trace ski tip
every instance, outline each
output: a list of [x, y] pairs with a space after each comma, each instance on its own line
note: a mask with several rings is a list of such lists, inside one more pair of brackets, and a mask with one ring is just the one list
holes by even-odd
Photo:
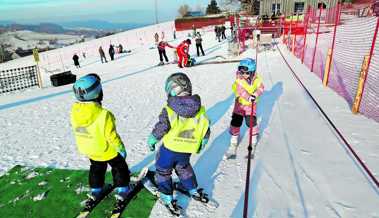
[[82, 212], [75, 218], [86, 218], [89, 214], [89, 213], [87, 210], [86, 212]]
[[114, 213], [116, 214], [112, 214], [111, 217], [112, 218], [118, 218], [120, 215], [120, 213]]

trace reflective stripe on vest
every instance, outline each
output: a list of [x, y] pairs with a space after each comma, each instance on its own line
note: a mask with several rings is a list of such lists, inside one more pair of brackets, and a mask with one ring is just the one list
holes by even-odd
[[178, 115], [174, 110], [167, 106], [165, 106], [168, 116], [171, 128], [167, 134], [163, 138], [163, 142], [164, 146], [170, 150], [177, 152], [184, 153], [196, 153], [199, 151], [202, 139], [203, 139], [209, 127], [209, 120], [206, 115], [205, 111], [205, 107], [202, 106], [196, 116], [192, 118], [185, 118]]
[[[262, 84], [262, 80], [260, 76], [257, 75], [255, 79], [254, 80], [253, 84], [250, 85], [246, 80], [242, 79], [235, 79], [237, 80], [233, 83], [232, 88], [233, 91], [236, 95], [238, 97], [237, 89], [237, 85], [243, 86], [242, 87], [243, 89], [248, 92], [248, 94], [252, 95], [261, 85]], [[237, 99], [241, 105], [251, 106], [251, 102], [241, 97]], [[254, 101], [257, 102], [259, 101], [259, 97]]]
[[113, 149], [108, 149], [110, 148], [105, 138], [104, 131], [106, 117], [107, 111], [103, 110], [92, 124], [88, 126], [78, 126], [74, 127], [74, 133], [76, 140], [77, 145], [79, 152], [80, 152], [88, 156], [94, 160], [105, 160], [114, 155]]

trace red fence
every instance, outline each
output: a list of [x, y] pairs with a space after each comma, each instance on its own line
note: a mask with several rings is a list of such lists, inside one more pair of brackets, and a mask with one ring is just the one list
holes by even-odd
[[226, 17], [222, 16], [220, 17], [200, 17], [188, 18], [184, 18], [176, 19], [175, 22], [175, 27], [177, 31], [188, 30], [192, 29], [194, 25], [195, 28], [199, 28], [207, 26], [216, 25], [223, 25], [227, 19]]
[[322, 80], [324, 84], [331, 88], [345, 99], [354, 112], [358, 112], [379, 122], [379, 107], [377, 103], [379, 100], [379, 47], [378, 40], [375, 33], [377, 30], [378, 18], [373, 16], [362, 17], [354, 13], [343, 13], [338, 6], [324, 10], [313, 8], [309, 8], [304, 19], [303, 25], [304, 30], [302, 35], [299, 31], [290, 31], [283, 35], [283, 42], [287, 44], [288, 48], [316, 75]]

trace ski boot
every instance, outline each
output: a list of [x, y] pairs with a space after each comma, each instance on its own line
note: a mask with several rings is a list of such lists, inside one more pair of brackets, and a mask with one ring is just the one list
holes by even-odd
[[162, 61], [157, 65], [160, 66], [164, 65], [164, 62]]
[[161, 192], [159, 198], [163, 205], [169, 210], [172, 215], [176, 216], [180, 216], [181, 212], [180, 211], [182, 208], [177, 204], [177, 200], [174, 200], [172, 195], [167, 195]]
[[203, 203], [208, 203], [209, 201], [208, 195], [205, 192], [204, 193], [202, 188], [197, 189], [195, 188], [188, 191], [188, 192], [193, 199], [199, 201]]
[[258, 141], [258, 134], [254, 134], [256, 135], [252, 135], [252, 145], [256, 145]]
[[228, 151], [226, 155], [225, 154], [225, 159], [236, 159], [238, 145], [239, 135], [232, 135], [230, 141], [230, 146]]
[[116, 202], [112, 211], [112, 213], [111, 218], [113, 218], [120, 217], [127, 204], [128, 200], [129, 198], [130, 200], [130, 196], [134, 188], [133, 186], [129, 185], [130, 186], [118, 187], [116, 189], [117, 193], [115, 194]]
[[91, 190], [89, 194], [87, 194], [88, 199], [86, 200], [85, 204], [85, 208], [90, 209], [94, 207], [97, 203], [103, 199], [105, 195], [109, 193], [109, 192], [112, 188], [112, 185], [108, 184], [101, 188], [91, 188]]
[[96, 206], [113, 190], [113, 186], [109, 184], [108, 184], [101, 188], [92, 188], [90, 194], [87, 194], [88, 198], [85, 202], [84, 205], [84, 206], [76, 217], [79, 218], [83, 218], [87, 217]]

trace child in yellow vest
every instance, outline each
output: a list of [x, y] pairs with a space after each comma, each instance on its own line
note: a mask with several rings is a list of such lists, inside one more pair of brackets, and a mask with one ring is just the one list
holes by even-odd
[[207, 143], [210, 134], [209, 121], [206, 115], [204, 106], [201, 105], [201, 100], [199, 95], [192, 95], [192, 86], [188, 77], [183, 73], [174, 73], [166, 80], [165, 89], [168, 96], [167, 104], [163, 109], [159, 117], [159, 121], [155, 126], [151, 134], [148, 139], [148, 144], [151, 151], [155, 151], [155, 145], [161, 138], [163, 142], [158, 151], [155, 164], [156, 170], [156, 174], [155, 178], [160, 194], [161, 201], [167, 206], [171, 206], [175, 207], [176, 202], [173, 198], [173, 185], [171, 177], [172, 171], [174, 168], [180, 180], [177, 187], [188, 192], [195, 200], [199, 200], [206, 193], [201, 193], [197, 187], [197, 182], [196, 177], [190, 162], [190, 158], [191, 154], [198, 153]]
[[230, 127], [231, 141], [230, 141], [232, 148], [236, 150], [238, 145], [240, 132], [240, 128], [242, 125], [244, 119], [247, 126], [250, 127], [250, 119], [252, 119], [252, 136], [252, 144], [257, 144], [257, 137], [259, 132], [257, 123], [256, 112], [256, 107], [259, 100], [259, 96], [264, 92], [264, 86], [261, 78], [256, 72], [256, 61], [250, 58], [246, 58], [241, 60], [239, 64], [236, 79], [232, 86], [232, 89], [236, 97]]
[[104, 185], [106, 172], [108, 163], [112, 168], [113, 184], [117, 192], [116, 196], [117, 202], [125, 200], [130, 191], [129, 183], [130, 179], [128, 166], [125, 160], [126, 152], [124, 145], [116, 130], [116, 125], [114, 115], [109, 111], [103, 108], [101, 104], [103, 95], [100, 77], [95, 74], [88, 74], [75, 82], [73, 89], [76, 97], [78, 101], [73, 104], [71, 112], [71, 122], [77, 145], [79, 152], [87, 156], [90, 160], [89, 183], [91, 190], [89, 198], [86, 202], [86, 207], [91, 207], [104, 193], [109, 188]]

